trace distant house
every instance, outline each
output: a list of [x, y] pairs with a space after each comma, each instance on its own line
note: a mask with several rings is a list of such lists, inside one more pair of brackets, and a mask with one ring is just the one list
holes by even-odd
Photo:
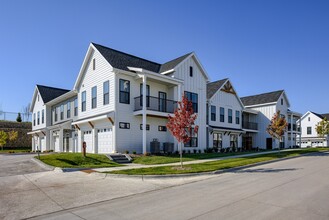
[[328, 136], [320, 137], [317, 132], [316, 130], [316, 126], [321, 120], [325, 118], [329, 119], [329, 113], [325, 114], [319, 114], [314, 112], [308, 111], [301, 118], [299, 122], [301, 125], [301, 131], [300, 140], [298, 143], [302, 148], [311, 147], [324, 146], [328, 146], [329, 137]]

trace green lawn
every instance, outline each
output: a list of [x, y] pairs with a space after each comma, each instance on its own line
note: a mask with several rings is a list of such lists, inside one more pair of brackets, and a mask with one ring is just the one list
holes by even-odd
[[31, 148], [25, 147], [21, 147], [13, 148], [7, 147], [2, 150], [1, 146], [0, 148], [0, 154], [15, 153], [27, 153], [31, 152]]
[[226, 169], [238, 167], [256, 163], [273, 160], [277, 159], [282, 158], [297, 156], [303, 154], [322, 151], [328, 151], [328, 148], [311, 148], [309, 149], [304, 149], [289, 151], [278, 153], [267, 154], [255, 156], [237, 158], [215, 161], [211, 162], [207, 162], [199, 164], [195, 164], [185, 165], [186, 170], [176, 170], [177, 166], [168, 166], [147, 168], [137, 169], [133, 169], [109, 172], [109, 173], [116, 174], [141, 175], [156, 175], [175, 174], [192, 173], [207, 172]]
[[[133, 163], [148, 165], [159, 164], [163, 164], [180, 162], [180, 160], [179, 155], [174, 154], [176, 155], [160, 156], [153, 156], [155, 155], [150, 156], [146, 156], [134, 157], [133, 159]], [[249, 151], [251, 152], [228, 153], [211, 153], [191, 154], [183, 154], [183, 161], [188, 161], [206, 159], [216, 158], [223, 157], [238, 155], [242, 155], [246, 154], [255, 153], [257, 152], [252, 151], [254, 152]]]
[[[104, 155], [96, 154], [87, 154], [85, 159], [81, 153], [53, 153], [55, 154], [44, 155], [40, 155], [40, 160], [45, 163], [52, 166], [64, 168], [93, 168], [110, 167], [123, 166], [114, 162], [113, 162]], [[35, 158], [38, 159], [37, 155]]]

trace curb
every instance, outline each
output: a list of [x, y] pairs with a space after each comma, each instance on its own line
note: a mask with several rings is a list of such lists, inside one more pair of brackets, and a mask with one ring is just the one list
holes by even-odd
[[38, 159], [37, 159], [33, 157], [32, 159], [31, 157], [31, 161], [32, 161], [37, 164], [41, 167], [48, 170], [57, 170], [58, 168], [44, 163]]

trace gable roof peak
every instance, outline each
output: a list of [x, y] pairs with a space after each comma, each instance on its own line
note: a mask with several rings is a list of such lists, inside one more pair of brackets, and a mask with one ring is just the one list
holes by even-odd
[[229, 79], [230, 78], [227, 78], [219, 80], [213, 82], [207, 83], [207, 99], [210, 99]]
[[250, 106], [254, 105], [270, 103], [277, 102], [281, 96], [284, 91], [285, 90], [278, 90], [276, 91], [268, 92], [250, 96], [242, 97], [241, 100], [245, 106]]
[[41, 96], [44, 103], [46, 103], [70, 91], [70, 90], [58, 88], [47, 86], [37, 84], [36, 86]]

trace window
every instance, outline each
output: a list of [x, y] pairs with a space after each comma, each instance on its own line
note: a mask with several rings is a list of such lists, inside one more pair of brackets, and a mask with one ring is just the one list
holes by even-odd
[[310, 135], [312, 134], [312, 127], [307, 127], [307, 134]]
[[58, 111], [57, 106], [54, 110], [55, 118], [55, 122], [57, 122], [58, 118], [58, 113], [57, 109]]
[[37, 125], [41, 124], [40, 123], [40, 111], [38, 111], [37, 114]]
[[64, 118], [64, 107], [63, 103], [60, 107], [60, 120], [63, 120]]
[[240, 124], [240, 111], [236, 111], [236, 124]]
[[220, 122], [224, 122], [225, 120], [224, 121], [225, 117], [225, 111], [223, 107], [220, 107]]
[[42, 125], [44, 122], [44, 108], [42, 111]]
[[211, 106], [211, 121], [216, 121], [216, 106]]
[[93, 62], [93, 70], [97, 69], [96, 68], [96, 61], [94, 57]]
[[232, 109], [228, 109], [228, 123], [232, 123]]
[[86, 91], [84, 91], [83, 93], [82, 91], [81, 100], [81, 110], [82, 112], [86, 111]]
[[190, 77], [193, 77], [193, 68], [194, 67], [190, 66], [189, 71]]
[[[150, 107], [150, 86], [148, 85], [146, 85], [146, 99], [147, 107]], [[143, 106], [143, 97], [142, 99], [143, 93], [143, 84], [140, 84], [140, 105]]]
[[39, 102], [39, 97], [40, 97], [38, 94], [37, 99]]
[[310, 117], [308, 117], [308, 121], [310, 121]]
[[120, 122], [119, 124], [119, 128], [122, 129], [130, 129], [130, 123]]
[[97, 107], [97, 88], [95, 85], [94, 88], [93, 86], [91, 90], [92, 96], [91, 102], [92, 104], [92, 109], [93, 109]]
[[191, 133], [191, 137], [190, 141], [184, 144], [184, 147], [198, 147], [198, 141], [197, 134], [193, 134], [193, 136]]
[[213, 133], [213, 148], [221, 149], [222, 147], [222, 133]]
[[103, 84], [103, 105], [105, 105], [109, 104], [109, 81], [105, 81]]
[[78, 114], [78, 102], [77, 97], [74, 101], [74, 116], [77, 116]]
[[237, 148], [238, 148], [238, 135], [236, 134], [230, 134], [230, 148], [234, 149], [233, 150]]
[[121, 79], [120, 78], [119, 85], [120, 83], [119, 88], [120, 91], [119, 96], [119, 102], [122, 103], [126, 104], [130, 104], [130, 81]]
[[167, 127], [165, 126], [158, 126], [158, 131], [162, 131], [165, 132], [167, 131]]
[[70, 118], [71, 116], [71, 104], [69, 101], [67, 104], [67, 118]]
[[281, 105], [283, 105], [283, 98], [281, 98]]
[[[148, 124], [146, 124], [146, 130], [150, 130], [150, 125]], [[140, 130], [143, 130], [143, 124], [140, 124]]]
[[36, 114], [34, 112], [33, 117], [33, 124], [35, 127], [36, 123]]
[[192, 106], [195, 113], [199, 112], [198, 111], [198, 94], [190, 92], [185, 91], [185, 96], [186, 96], [188, 100], [192, 102]]

